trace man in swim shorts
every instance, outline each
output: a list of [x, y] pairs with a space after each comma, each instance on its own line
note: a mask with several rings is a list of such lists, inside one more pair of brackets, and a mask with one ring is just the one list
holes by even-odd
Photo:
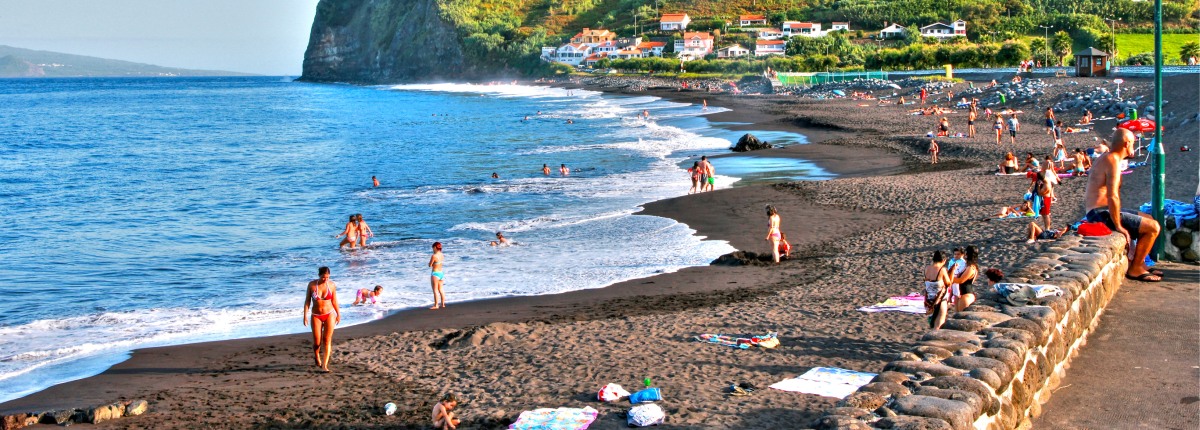
[[1145, 265], [1145, 260], [1160, 232], [1160, 225], [1146, 213], [1122, 211], [1120, 198], [1121, 174], [1120, 162], [1132, 155], [1133, 133], [1128, 130], [1119, 128], [1114, 135], [1111, 149], [1096, 160], [1090, 173], [1085, 193], [1085, 220], [1089, 222], [1102, 222], [1112, 230], [1125, 236], [1127, 240], [1127, 249], [1132, 254], [1126, 275], [1127, 279], [1149, 282], [1161, 282], [1162, 274], [1151, 270]]
[[707, 160], [707, 156], [701, 156], [700, 163], [700, 171], [699, 182], [700, 186], [698, 192], [704, 192], [709, 182], [709, 169], [710, 165]]

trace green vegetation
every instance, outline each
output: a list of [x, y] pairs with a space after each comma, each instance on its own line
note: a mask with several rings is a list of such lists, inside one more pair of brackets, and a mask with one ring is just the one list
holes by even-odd
[[235, 72], [203, 70], [194, 70], [164, 67], [146, 64], [46, 51], [32, 50], [0, 45], [0, 77], [93, 77], [128, 76], [245, 76], [250, 74]]
[[[1125, 64], [1127, 59], [1132, 56], [1143, 53], [1151, 53], [1151, 59], [1154, 51], [1154, 34], [1115, 34], [1118, 51], [1117, 56], [1118, 64]], [[1180, 54], [1183, 47], [1186, 43], [1199, 43], [1200, 35], [1196, 34], [1163, 34], [1163, 55], [1165, 64], [1183, 64]], [[1150, 64], [1143, 61], [1142, 64]]]

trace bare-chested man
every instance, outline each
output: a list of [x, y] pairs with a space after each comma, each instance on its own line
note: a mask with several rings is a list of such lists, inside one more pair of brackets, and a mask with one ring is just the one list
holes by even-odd
[[[1121, 211], [1120, 191], [1121, 179], [1120, 162], [1132, 154], [1133, 133], [1124, 129], [1119, 129], [1114, 134], [1110, 151], [1099, 157], [1094, 163], [1088, 179], [1085, 196], [1086, 222], [1103, 222], [1112, 230], [1127, 237], [1127, 248], [1133, 250], [1126, 278], [1147, 282], [1158, 282], [1162, 280], [1161, 272], [1154, 272], [1146, 267], [1145, 260], [1160, 230], [1159, 224], [1144, 212]], [[1136, 246], [1131, 242], [1136, 234]]]

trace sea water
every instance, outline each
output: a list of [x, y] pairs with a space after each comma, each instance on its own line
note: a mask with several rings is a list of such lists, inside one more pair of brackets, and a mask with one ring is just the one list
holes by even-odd
[[[646, 202], [685, 194], [691, 183], [681, 165], [699, 155], [724, 152], [737, 135], [710, 127], [703, 115], [721, 110], [648, 97], [612, 96], [590, 91], [531, 86], [446, 84], [365, 87], [302, 83], [276, 78], [120, 78], [0, 80], [0, 334], [0, 402], [62, 382], [98, 373], [142, 347], [307, 331], [300, 320], [306, 284], [321, 266], [331, 267], [346, 325], [378, 319], [395, 310], [430, 305], [428, 258], [433, 241], [444, 243], [447, 302], [600, 288], [621, 281], [704, 264], [733, 249], [723, 241], [706, 240], [675, 220], [633, 214]], [[375, 233], [364, 250], [338, 250], [336, 235], [354, 213], [361, 213]], [[356, 289], [385, 286], [379, 305], [352, 307]], [[514, 242], [510, 247], [488, 246], [498, 230]], [[728, 187], [736, 178], [723, 174], [717, 187]], [[557, 172], [563, 163], [572, 170], [566, 177]], [[543, 163], [554, 172], [543, 176]]]

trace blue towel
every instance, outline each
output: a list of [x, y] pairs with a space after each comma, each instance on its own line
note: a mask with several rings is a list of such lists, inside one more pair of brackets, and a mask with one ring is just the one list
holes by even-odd
[[635, 404], [658, 401], [662, 400], [661, 392], [659, 388], [648, 388], [636, 392], [630, 395], [629, 398], [631, 404]]
[[[1189, 220], [1198, 217], [1195, 205], [1174, 200], [1167, 199], [1164, 203], [1164, 212], [1166, 215], [1173, 216], [1179, 221]], [[1152, 213], [1151, 203], [1148, 202], [1140, 206], [1139, 210], [1144, 213]]]

